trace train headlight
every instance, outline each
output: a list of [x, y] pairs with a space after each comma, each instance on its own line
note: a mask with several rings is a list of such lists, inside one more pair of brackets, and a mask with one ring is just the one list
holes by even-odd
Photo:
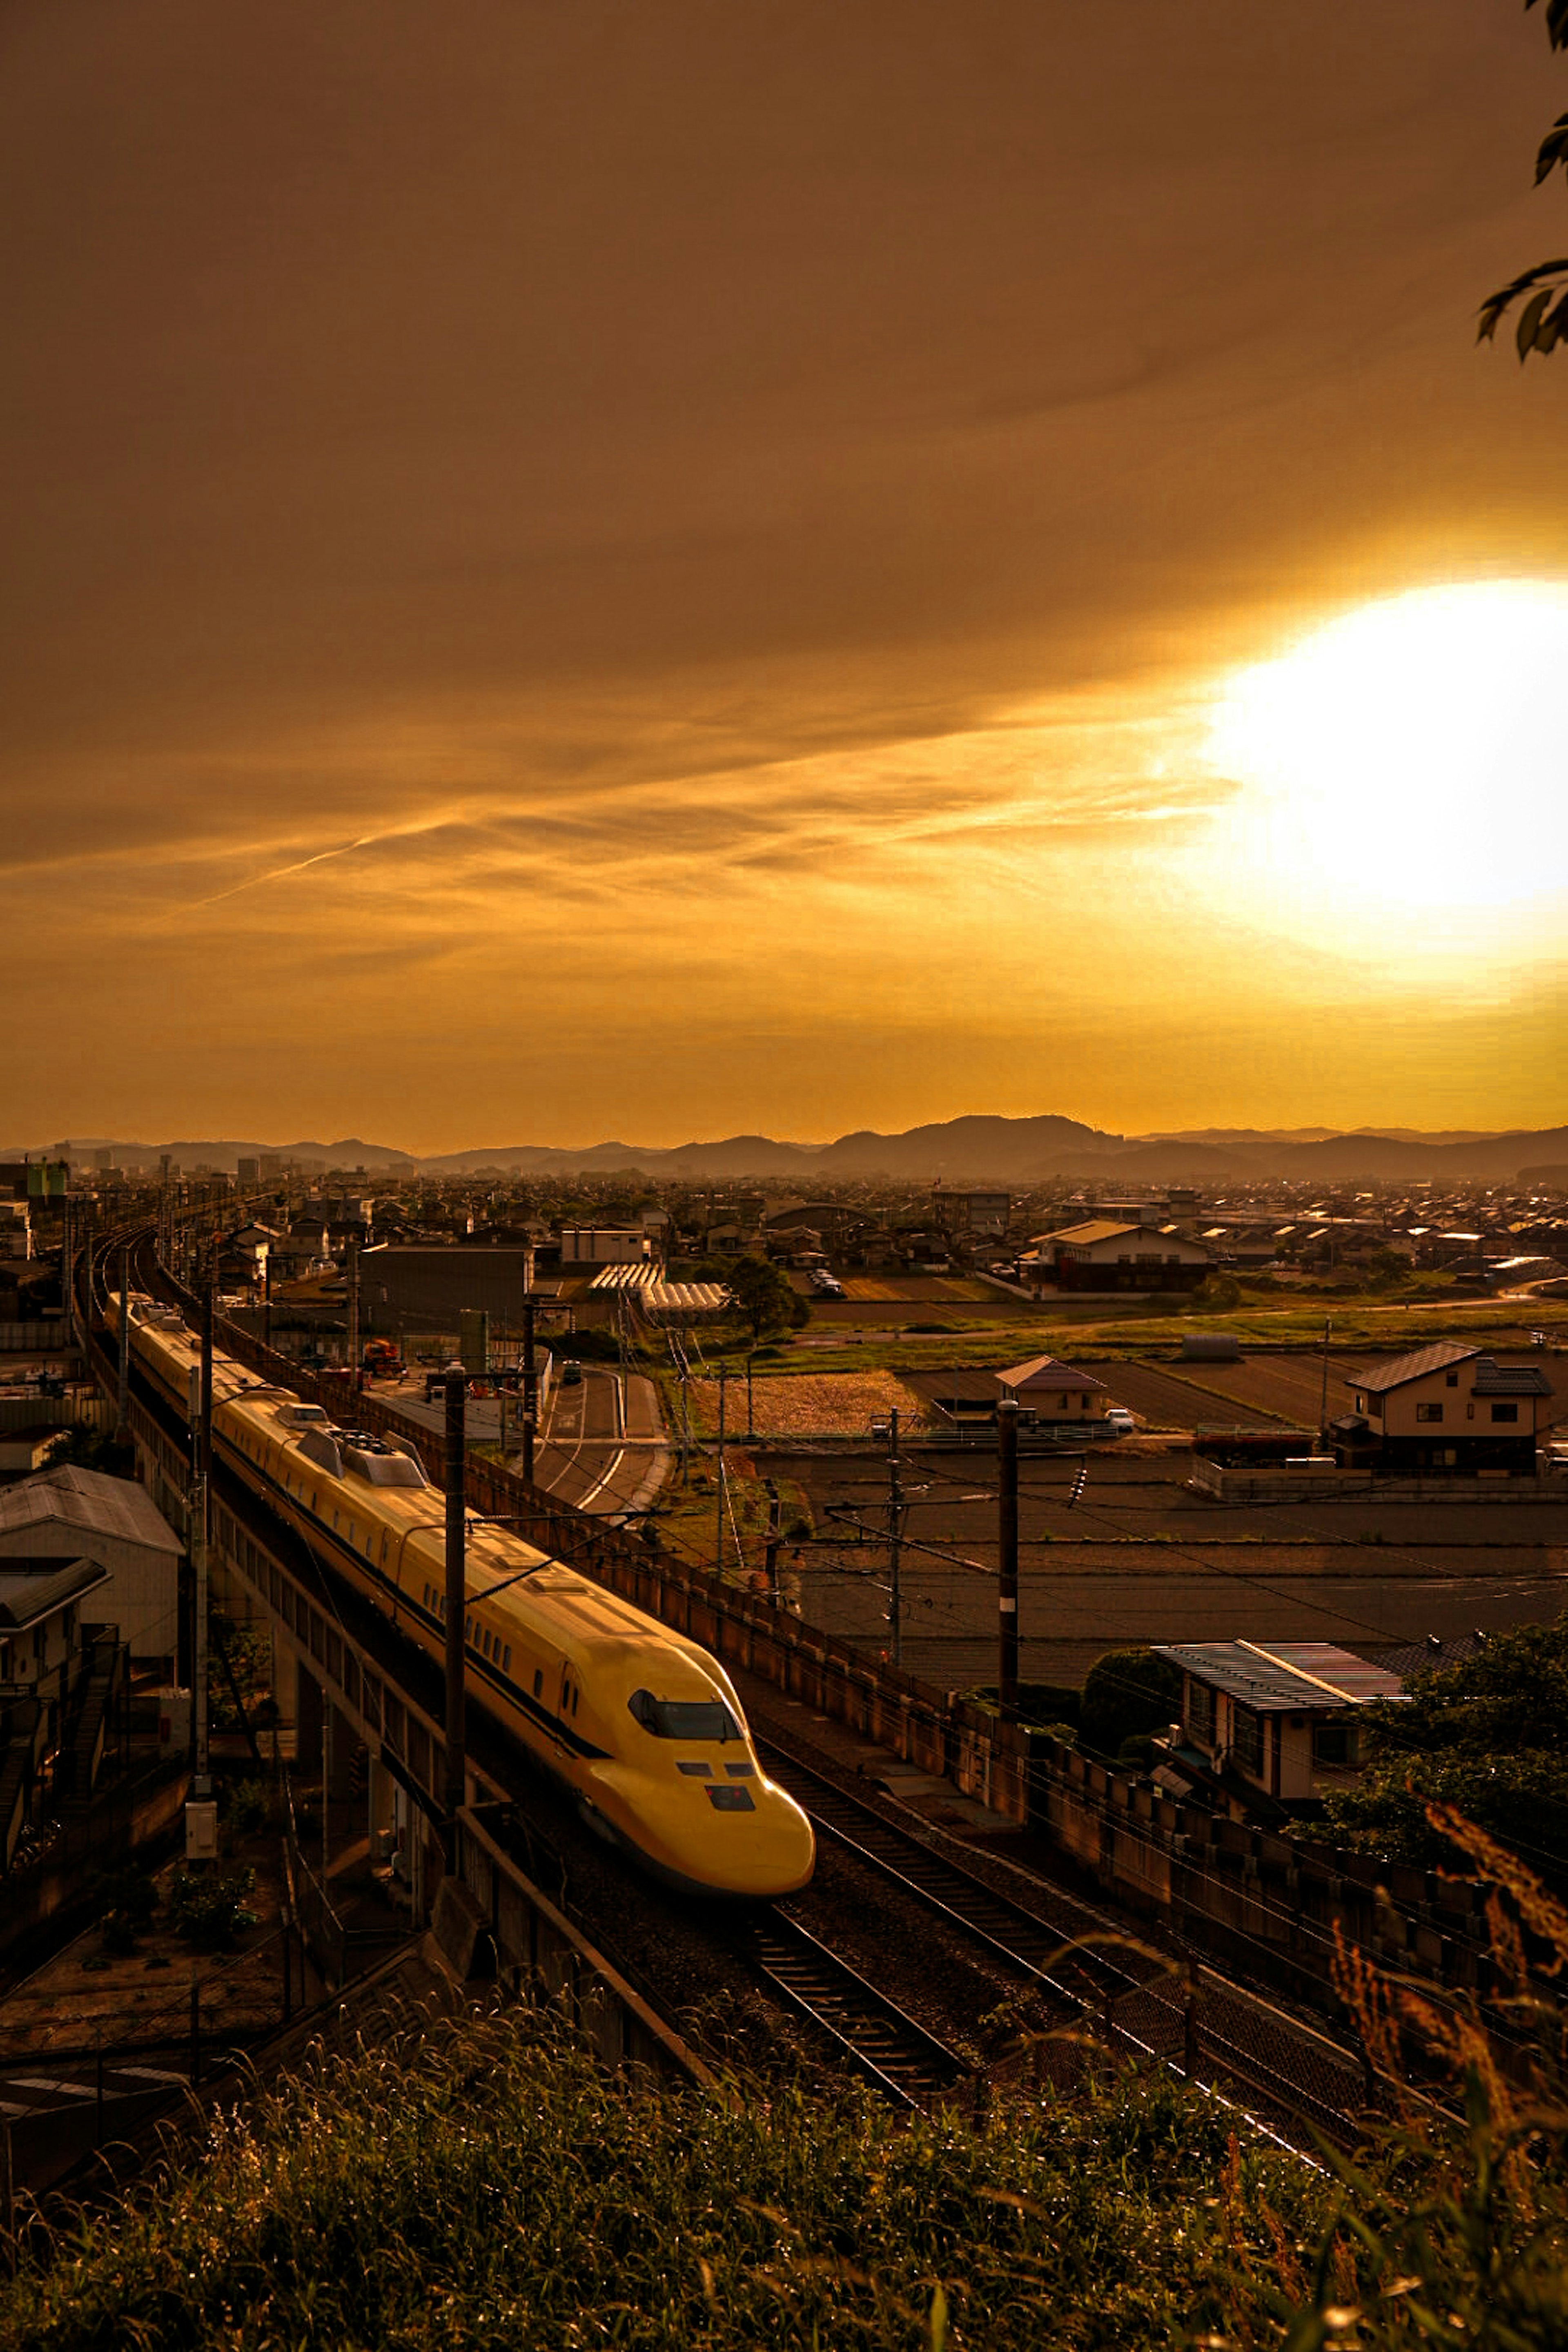
[[707, 1785], [705, 1792], [715, 1810], [733, 1811], [755, 1811], [754, 1801], [749, 1789], [731, 1783], [713, 1783]]

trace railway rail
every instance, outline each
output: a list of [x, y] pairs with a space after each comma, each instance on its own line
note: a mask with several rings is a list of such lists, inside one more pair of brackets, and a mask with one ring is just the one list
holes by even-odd
[[[1344, 2138], [1369, 2099], [1367, 2078], [1354, 2056], [1204, 1968], [1188, 1968], [1141, 1944], [1124, 1927], [1045, 1880], [1030, 1882], [1027, 1902], [1005, 1895], [773, 1741], [759, 1739], [771, 1776], [805, 1805], [821, 1834], [904, 1890], [1036, 1990], [1064, 2023], [1088, 2024], [1109, 2045], [1244, 2096], [1272, 2117]], [[975, 2069], [801, 1925], [775, 1907], [750, 1922], [738, 1949], [772, 1997], [816, 2024], [861, 2075], [898, 2105], [924, 2107], [973, 2095]], [[134, 1277], [142, 1286], [172, 1295], [149, 1230], [136, 1237]], [[119, 1235], [93, 1251], [89, 1286], [99, 1307], [116, 1279]]]
[[787, 2004], [830, 2036], [847, 2055], [856, 2072], [880, 2090], [895, 2105], [929, 2108], [952, 2096], [974, 2072], [963, 2059], [795, 1921], [775, 1909], [764, 1919], [752, 1922], [742, 1941], [755, 1969]]
[[1369, 2103], [1368, 2077], [1356, 2055], [1204, 1967], [1178, 1962], [1145, 1945], [1128, 1927], [1044, 1880], [1030, 1881], [1027, 1902], [1001, 1893], [955, 1859], [946, 1856], [778, 1743], [760, 1740], [771, 1773], [809, 1811], [816, 1830], [1002, 1959], [1110, 2046], [1263, 2105], [1270, 2116], [1344, 2140]]

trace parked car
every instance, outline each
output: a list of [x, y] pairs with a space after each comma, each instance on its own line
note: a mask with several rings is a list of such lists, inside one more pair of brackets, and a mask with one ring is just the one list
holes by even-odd
[[1118, 1406], [1110, 1406], [1105, 1415], [1106, 1423], [1112, 1434], [1119, 1436], [1133, 1433], [1137, 1426], [1135, 1417], [1128, 1409]]

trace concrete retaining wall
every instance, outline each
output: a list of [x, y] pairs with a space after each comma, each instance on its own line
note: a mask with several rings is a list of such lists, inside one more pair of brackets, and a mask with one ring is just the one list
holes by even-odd
[[1272, 1504], [1375, 1500], [1383, 1503], [1497, 1505], [1550, 1503], [1568, 1504], [1568, 1474], [1537, 1476], [1454, 1475], [1402, 1477], [1380, 1475], [1364, 1470], [1327, 1470], [1312, 1473], [1271, 1472], [1255, 1469], [1229, 1469], [1195, 1456], [1189, 1486], [1218, 1501], [1229, 1504]]
[[1385, 1967], [1483, 1997], [1495, 1988], [1486, 1908], [1492, 1890], [1484, 1881], [1452, 1878], [1249, 1828], [1190, 1806], [1180, 1806], [1037, 1733], [1031, 1790], [1031, 1821], [1109, 1893], [1233, 1968], [1259, 1974], [1319, 2006], [1330, 1978], [1336, 1930]]

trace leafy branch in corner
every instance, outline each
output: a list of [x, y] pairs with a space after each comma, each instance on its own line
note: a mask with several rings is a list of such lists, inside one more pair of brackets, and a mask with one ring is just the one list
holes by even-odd
[[[1477, 340], [1491, 340], [1499, 324], [1518, 302], [1523, 305], [1515, 322], [1515, 341], [1521, 364], [1532, 351], [1545, 354], [1560, 343], [1568, 343], [1568, 256], [1534, 265], [1489, 297], [1480, 308]], [[1534, 184], [1539, 186], [1559, 167], [1568, 175], [1568, 113], [1556, 120], [1537, 152]], [[1545, 0], [1545, 23], [1549, 40], [1552, 49], [1568, 49], [1568, 0]], [[1538, 5], [1538, 0], [1523, 0], [1527, 12]]]

